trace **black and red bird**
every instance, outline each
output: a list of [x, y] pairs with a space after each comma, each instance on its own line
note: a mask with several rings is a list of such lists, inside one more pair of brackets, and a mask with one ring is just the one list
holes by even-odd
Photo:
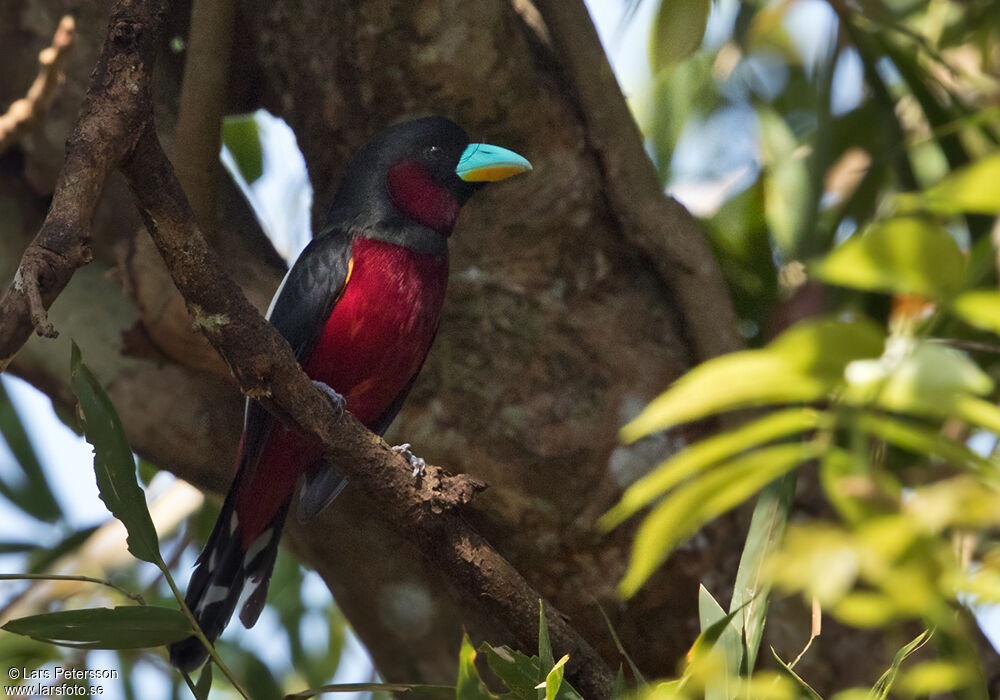
[[[383, 434], [397, 414], [424, 361], [437, 331], [448, 275], [448, 241], [462, 204], [486, 183], [532, 169], [527, 160], [512, 151], [485, 144], [471, 144], [462, 128], [445, 118], [431, 117], [394, 125], [376, 136], [351, 159], [320, 234], [307, 246], [283, 280], [268, 311], [268, 319], [289, 342], [304, 370], [373, 432]], [[320, 444], [309, 436], [281, 425], [257, 403], [247, 400], [236, 476], [188, 586], [186, 600], [209, 640], [215, 641], [227, 624], [246, 585], [250, 590], [239, 617], [246, 627], [254, 625], [263, 607], [283, 525], [299, 479], [303, 480], [297, 515], [305, 521], [319, 513], [346, 485], [346, 479], [324, 461]], [[204, 661], [208, 653], [194, 636], [170, 646], [170, 661], [181, 669], [192, 670]]]

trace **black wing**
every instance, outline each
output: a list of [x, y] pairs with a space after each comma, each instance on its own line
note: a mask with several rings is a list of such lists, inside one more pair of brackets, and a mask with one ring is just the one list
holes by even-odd
[[[268, 312], [268, 319], [289, 343], [300, 363], [304, 363], [308, 358], [328, 316], [344, 291], [349, 274], [353, 236], [349, 231], [333, 230], [322, 234], [310, 242], [290, 269], [278, 290]], [[255, 469], [274, 419], [261, 405], [248, 399], [245, 413], [243, 453], [240, 466], [242, 479], [249, 478]]]

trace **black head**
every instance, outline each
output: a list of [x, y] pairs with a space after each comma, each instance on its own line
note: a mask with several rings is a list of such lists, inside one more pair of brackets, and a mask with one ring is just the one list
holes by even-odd
[[329, 213], [327, 226], [373, 227], [403, 229], [415, 225], [445, 236], [450, 235], [462, 205], [489, 180], [498, 179], [531, 168], [523, 158], [503, 149], [494, 150], [524, 162], [498, 176], [500, 166], [512, 167], [507, 160], [488, 159], [480, 155], [475, 168], [462, 168], [462, 177], [457, 173], [460, 161], [467, 162], [469, 153], [491, 148], [483, 144], [469, 144], [468, 136], [460, 126], [443, 117], [429, 117], [394, 125], [376, 135], [350, 161]]

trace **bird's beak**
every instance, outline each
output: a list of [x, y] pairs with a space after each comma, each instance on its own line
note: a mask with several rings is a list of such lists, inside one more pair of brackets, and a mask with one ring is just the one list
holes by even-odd
[[487, 182], [501, 180], [523, 172], [532, 170], [532, 166], [528, 160], [513, 151], [497, 146], [480, 143], [472, 143], [464, 151], [456, 168], [456, 174], [463, 180], [469, 182]]

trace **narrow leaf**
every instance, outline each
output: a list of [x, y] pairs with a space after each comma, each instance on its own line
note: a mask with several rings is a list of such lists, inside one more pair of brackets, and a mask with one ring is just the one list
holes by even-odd
[[19, 488], [4, 482], [2, 491], [5, 496], [31, 516], [46, 522], [54, 522], [62, 517], [62, 511], [51, 490], [40, 462], [24, 427], [22, 420], [5, 389], [2, 381], [0, 381], [0, 433], [24, 474], [26, 482]]
[[899, 673], [900, 668], [904, 660], [918, 650], [930, 640], [932, 633], [928, 630], [924, 630], [921, 634], [902, 647], [895, 655], [891, 665], [876, 683], [869, 696], [869, 700], [886, 700]]
[[167, 608], [148, 606], [125, 606], [113, 608], [95, 608], [63, 611], [36, 615], [9, 621], [1, 629], [52, 644], [87, 649], [131, 649], [161, 646], [183, 639], [192, 633], [192, 628], [187, 617], [179, 611]]
[[380, 692], [396, 694], [431, 695], [438, 697], [456, 697], [462, 700], [496, 700], [497, 696], [491, 694], [483, 695], [463, 695], [461, 687], [457, 692], [454, 686], [421, 684], [378, 683], [347, 683], [326, 685], [291, 694], [285, 695], [283, 700], [302, 700], [329, 693], [349, 693]]
[[853, 424], [859, 429], [887, 442], [916, 454], [940, 458], [952, 464], [995, 477], [1000, 475], [1000, 465], [979, 455], [963, 444], [950, 439], [934, 429], [917, 423], [882, 415], [861, 412], [853, 417]]
[[965, 259], [955, 239], [941, 226], [926, 220], [913, 218], [897, 218], [874, 224], [864, 233], [853, 236], [812, 267], [812, 274], [827, 283], [872, 291], [919, 294], [935, 298], [944, 297], [955, 291], [963, 281], [965, 269]]
[[740, 632], [734, 622], [736, 614], [728, 615], [703, 584], [699, 585], [699, 618], [702, 631], [707, 630], [714, 624], [728, 617], [729, 622], [722, 630], [715, 646], [722, 651], [725, 659], [725, 673], [714, 677], [706, 682], [704, 698], [708, 700], [728, 700], [735, 697], [739, 679], [740, 668], [743, 655], [743, 647]]
[[598, 602], [597, 606], [605, 622], [614, 643], [619, 652], [629, 665], [634, 679], [639, 686], [643, 686], [647, 685], [646, 679], [625, 648], [614, 628], [609, 617], [603, 607]]
[[[723, 616], [704, 627], [688, 651], [685, 657], [686, 664], [690, 666], [706, 655], [718, 642], [727, 629], [733, 629], [731, 625], [737, 613], [733, 612], [727, 614], [723, 612]], [[699, 596], [699, 609], [701, 601], [701, 596]]]
[[470, 641], [467, 634], [463, 634], [459, 662], [458, 676], [456, 686], [456, 700], [497, 700], [497, 696], [490, 692], [482, 681], [475, 665], [477, 653]]
[[[479, 647], [479, 651], [485, 654], [489, 667], [505, 684], [512, 692], [504, 697], [518, 698], [524, 700], [536, 700], [539, 683], [533, 679], [540, 677], [540, 666], [538, 657], [529, 657], [521, 652], [506, 646], [494, 646], [484, 643]], [[583, 700], [580, 696], [564, 678], [559, 685], [557, 696], [559, 700]]]
[[974, 424], [996, 433], [1000, 433], [1000, 408], [985, 400], [970, 396], [962, 396], [957, 398], [952, 407], [952, 411], [955, 416], [970, 423]]
[[546, 676], [544, 684], [545, 690], [545, 700], [556, 700], [562, 685], [565, 671], [565, 664], [569, 659], [569, 655], [564, 655], [551, 669]]
[[763, 575], [764, 563], [781, 542], [795, 493], [796, 473], [790, 473], [770, 484], [762, 491], [754, 510], [738, 568], [730, 611], [741, 610], [737, 620], [742, 632], [745, 655], [745, 675], [751, 675], [754, 669], [766, 619], [770, 586]]
[[623, 671], [623, 667], [620, 663], [619, 665], [611, 695], [611, 700], [618, 700], [625, 697], [628, 691]]
[[130, 552], [139, 559], [162, 566], [157, 534], [148, 510], [144, 494], [137, 482], [135, 462], [120, 420], [109, 398], [88, 368], [83, 364], [79, 348], [73, 343], [71, 359], [71, 386], [77, 398], [85, 435], [95, 450], [94, 467], [100, 496], [114, 517], [121, 521], [127, 530], [127, 545]]
[[1000, 293], [993, 290], [973, 290], [961, 294], [952, 301], [951, 309], [961, 318], [973, 326], [990, 331], [996, 334], [1000, 334]]
[[720, 466], [677, 490], [657, 506], [641, 525], [635, 538], [631, 559], [624, 579], [619, 585], [619, 591], [623, 597], [631, 597], [676, 546], [689, 537], [707, 522], [741, 503], [767, 484], [803, 462], [816, 457], [827, 449], [823, 444], [812, 443], [781, 445], [763, 448]]
[[780, 657], [772, 646], [771, 650], [774, 657], [783, 671], [795, 681], [806, 696], [811, 700], [823, 700], [823, 698], [786, 663]]
[[902, 195], [900, 204], [905, 207], [913, 206], [926, 210], [944, 214], [973, 213], [992, 215], [1000, 214], [1000, 188], [996, 187], [1000, 179], [1000, 152], [994, 152], [970, 164], [950, 172], [935, 185], [921, 193]]
[[600, 528], [607, 530], [613, 528], [681, 482], [711, 466], [745, 451], [763, 444], [832, 423], [833, 416], [811, 408], [803, 407], [778, 411], [734, 429], [726, 431], [705, 439], [683, 450], [659, 466], [649, 474], [630, 486], [616, 505], [597, 522]]
[[842, 382], [844, 369], [851, 361], [880, 356], [883, 350], [884, 332], [867, 319], [848, 322], [821, 319], [798, 324], [783, 333], [764, 349], [736, 352], [706, 361], [689, 372], [647, 406], [636, 419], [622, 429], [621, 440], [631, 442], [656, 431], [725, 411], [774, 403], [806, 403], [822, 399]]
[[210, 661], [204, 665], [195, 687], [195, 696], [196, 700], [207, 700], [212, 686], [212, 671], [213, 663]]
[[548, 669], [552, 669], [555, 663], [549, 636], [548, 627], [545, 615], [544, 606], [544, 602], [539, 598], [539, 621], [538, 650], [540, 662], [540, 668], [543, 673]]
[[537, 679], [545, 674], [540, 670], [539, 661], [507, 646], [494, 646], [484, 643], [479, 647], [479, 651], [485, 654], [489, 667], [497, 677], [501, 679], [511, 692], [512, 696], [524, 700], [533, 700], [537, 697], [536, 688], [538, 684]]

